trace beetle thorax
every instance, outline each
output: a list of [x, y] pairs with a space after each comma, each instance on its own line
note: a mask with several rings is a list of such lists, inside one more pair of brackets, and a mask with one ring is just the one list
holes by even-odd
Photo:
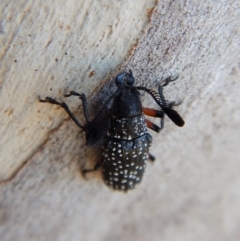
[[134, 117], [142, 114], [142, 106], [141, 101], [139, 96], [139, 92], [134, 88], [124, 88], [118, 96], [116, 96], [113, 103], [112, 110], [113, 115], [117, 116], [121, 118], [125, 118]]

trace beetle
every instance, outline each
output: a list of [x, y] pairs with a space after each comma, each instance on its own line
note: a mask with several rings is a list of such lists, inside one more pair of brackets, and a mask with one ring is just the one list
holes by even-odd
[[[147, 127], [158, 133], [163, 127], [165, 114], [178, 126], [183, 127], [184, 121], [180, 115], [172, 108], [181, 103], [170, 102], [165, 99], [163, 92], [163, 87], [167, 86], [170, 82], [175, 81], [178, 77], [172, 79], [171, 77], [167, 78], [163, 82], [158, 88], [158, 93], [154, 90], [141, 86], [134, 86], [135, 79], [131, 70], [128, 72], [122, 72], [117, 75], [115, 79], [115, 83], [117, 87], [117, 91], [110, 96], [93, 120], [89, 120], [87, 104], [85, 95], [72, 91], [64, 97], [77, 96], [81, 99], [83, 106], [83, 113], [87, 123], [83, 126], [72, 113], [65, 102], [59, 102], [52, 98], [48, 97], [44, 99], [39, 98], [40, 102], [45, 102], [60, 106], [67, 112], [70, 117], [86, 134], [86, 145], [93, 146], [101, 142], [102, 146], [102, 158], [98, 161], [93, 169], [83, 170], [84, 175], [89, 172], [97, 170], [102, 166], [102, 174], [105, 184], [115, 190], [126, 191], [135, 187], [135, 185], [141, 182], [146, 165], [147, 158], [153, 161], [155, 158], [148, 152], [152, 142], [152, 137], [148, 132]], [[160, 108], [159, 110], [147, 108], [143, 108], [140, 97], [140, 90], [146, 92], [151, 95]], [[157, 125], [145, 118], [145, 115], [160, 118], [160, 126]], [[111, 109], [107, 107], [111, 104]]]

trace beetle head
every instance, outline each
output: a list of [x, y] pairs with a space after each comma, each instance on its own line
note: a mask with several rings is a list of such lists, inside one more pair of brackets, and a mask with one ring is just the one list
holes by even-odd
[[123, 72], [118, 74], [115, 79], [115, 82], [118, 87], [119, 88], [123, 88], [125, 86], [132, 87], [134, 84], [135, 80], [134, 78], [131, 70], [130, 69], [128, 74], [128, 72]]

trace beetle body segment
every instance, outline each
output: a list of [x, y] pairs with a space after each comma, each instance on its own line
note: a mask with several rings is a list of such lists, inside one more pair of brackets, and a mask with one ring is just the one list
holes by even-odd
[[113, 189], [118, 190], [126, 191], [135, 187], [135, 185], [141, 181], [146, 165], [146, 161], [149, 155], [149, 149], [151, 145], [152, 141], [151, 135], [147, 132], [147, 128], [144, 115], [139, 115], [139, 116], [131, 118], [119, 118], [112, 116], [110, 120], [110, 127], [105, 140], [102, 147], [103, 159], [103, 178], [105, 183]]
[[111, 117], [107, 134], [108, 139], [109, 138], [113, 138], [119, 140], [132, 140], [142, 136], [147, 133], [147, 126], [145, 122], [145, 117], [142, 113], [141, 115], [135, 117], [129, 118], [121, 118], [114, 116]]
[[139, 91], [134, 87], [132, 86], [123, 86], [122, 89], [121, 93], [114, 98], [114, 101], [112, 107], [112, 115], [114, 115], [120, 118], [134, 117], [142, 114], [142, 105], [141, 103]]

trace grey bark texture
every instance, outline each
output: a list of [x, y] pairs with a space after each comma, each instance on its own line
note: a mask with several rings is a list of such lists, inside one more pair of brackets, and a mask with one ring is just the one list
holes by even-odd
[[[89, 175], [87, 182], [81, 177], [79, 170], [82, 166], [94, 166], [94, 161], [100, 156], [99, 151], [85, 146], [84, 135], [66, 115], [61, 109], [41, 104], [35, 99], [35, 108], [42, 111], [37, 115], [49, 115], [43, 108], [53, 108], [61, 120], [50, 133], [52, 126], [48, 127], [49, 137], [35, 152], [24, 167], [9, 181], [0, 185], [0, 232], [1, 240], [133, 240], [144, 241], [201, 240], [239, 240], [240, 234], [240, 116], [239, 110], [240, 106], [240, 54], [240, 1], [206, 1], [158, 1], [149, 26], [130, 57], [126, 58], [121, 67], [111, 72], [108, 79], [112, 77], [121, 69], [132, 69], [138, 85], [155, 88], [164, 77], [179, 74], [179, 80], [165, 88], [167, 99], [184, 101], [177, 109], [187, 124], [183, 128], [179, 128], [166, 118], [165, 128], [160, 134], [150, 133], [154, 136], [151, 152], [156, 158], [155, 163], [148, 164], [142, 183], [133, 191], [126, 193], [114, 192], [107, 188], [101, 180], [101, 172]], [[94, 91], [87, 90], [87, 98], [95, 110], [114, 90], [114, 83], [110, 80], [95, 87]], [[148, 95], [142, 95], [144, 105], [155, 107]], [[44, 90], [39, 83], [39, 94], [44, 95]], [[74, 98], [67, 101], [75, 103], [75, 111], [78, 102]], [[58, 93], [58, 98], [62, 98], [63, 93]], [[52, 91], [47, 93], [53, 95], [57, 93]], [[74, 88], [74, 81], [69, 88]], [[64, 85], [59, 84], [56, 89]], [[77, 88], [82, 84], [78, 83]]]

